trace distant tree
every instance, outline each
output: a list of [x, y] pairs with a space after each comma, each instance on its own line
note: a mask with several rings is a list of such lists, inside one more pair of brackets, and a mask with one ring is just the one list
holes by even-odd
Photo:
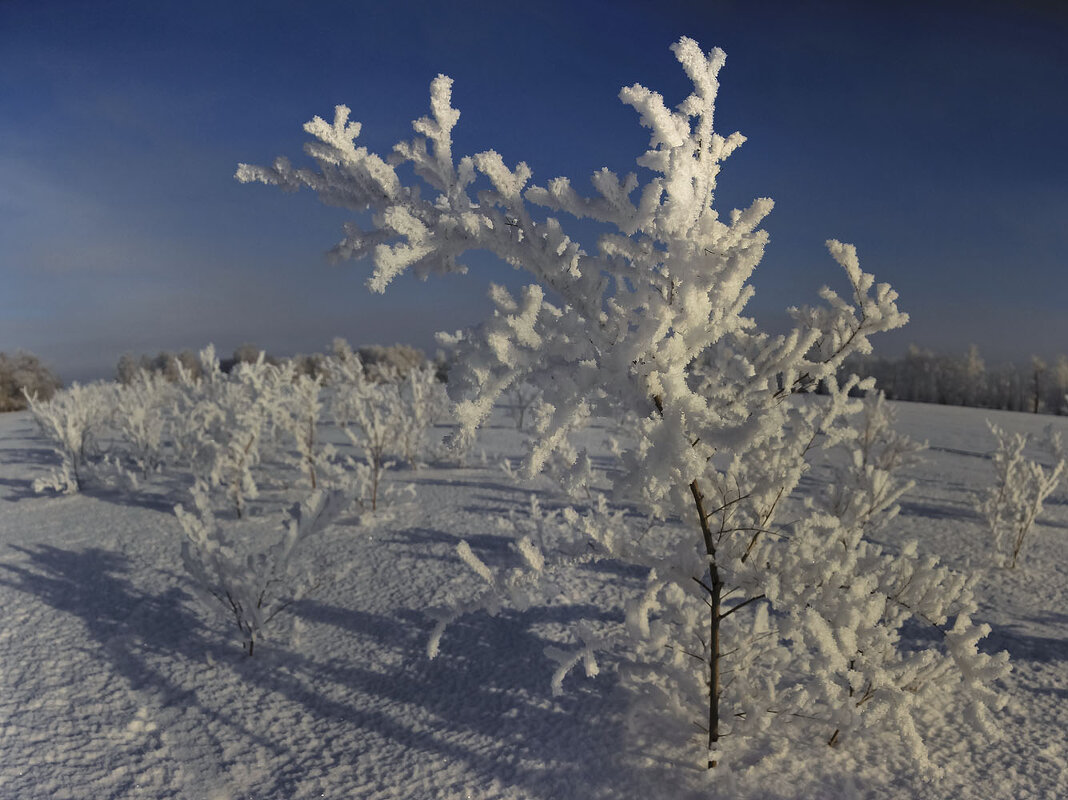
[[361, 347], [356, 351], [370, 380], [389, 381], [405, 378], [413, 370], [423, 368], [427, 363], [426, 355], [420, 350], [406, 344], [396, 344], [389, 346], [374, 345]]
[[121, 356], [116, 366], [116, 378], [117, 382], [123, 385], [128, 385], [132, 383], [143, 370], [140, 361], [131, 354], [127, 353]]
[[233, 352], [232, 357], [234, 364], [244, 363], [249, 364], [253, 364], [257, 362], [263, 350], [254, 344], [246, 342], [238, 346]]
[[42, 364], [37, 356], [20, 350], [13, 356], [0, 352], [0, 412], [22, 410], [28, 407], [26, 395], [34, 396], [42, 401], [50, 400], [62, 385], [61, 381], [47, 368]]
[[292, 357], [292, 361], [298, 374], [315, 379], [325, 379], [328, 373], [327, 356], [321, 353], [315, 353], [311, 354], [299, 354]]
[[1042, 383], [1047, 367], [1045, 362], [1037, 356], [1032, 356], [1031, 361], [1032, 385], [1032, 413], [1037, 414], [1040, 409], [1043, 393], [1043, 387]]
[[136, 357], [128, 353], [121, 356], [116, 366], [116, 379], [119, 384], [127, 385], [140, 378], [139, 373], [145, 372], [163, 376], [168, 382], [176, 383], [184, 372], [188, 377], [197, 378], [202, 375], [201, 365], [196, 354], [192, 350], [186, 349], [178, 353], [162, 350], [154, 356], [144, 355]]
[[1044, 392], [1046, 409], [1048, 413], [1062, 415], [1066, 412], [1065, 397], [1068, 392], [1068, 359], [1061, 354], [1054, 363], [1049, 366], [1046, 375]]
[[966, 406], [979, 406], [984, 399], [985, 366], [976, 345], [971, 344], [964, 357], [960, 372], [960, 378], [962, 382], [962, 404]]
[[539, 391], [536, 387], [524, 382], [517, 382], [511, 389], [508, 396], [510, 400], [509, 412], [515, 423], [517, 429], [522, 431], [527, 413], [539, 396]]
[[891, 399], [1058, 414], [1068, 413], [1065, 397], [1068, 392], [1068, 358], [1060, 355], [1052, 364], [1034, 356], [1027, 366], [1010, 364], [987, 368], [976, 346], [972, 344], [962, 356], [940, 355], [912, 345], [903, 357], [892, 359], [854, 355], [844, 363], [841, 374], [857, 373], [871, 376], [887, 398]]
[[182, 371], [194, 378], [200, 377], [202, 373], [201, 363], [198, 355], [189, 349], [183, 349], [171, 362], [171, 372], [177, 372], [177, 366], [180, 365]]

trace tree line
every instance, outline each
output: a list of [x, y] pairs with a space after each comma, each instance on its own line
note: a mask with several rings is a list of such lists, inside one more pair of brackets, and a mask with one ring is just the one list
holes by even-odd
[[843, 374], [854, 373], [875, 378], [877, 385], [889, 399], [1062, 415], [1068, 412], [1068, 357], [1060, 355], [1051, 363], [1034, 355], [1027, 364], [1012, 363], [988, 367], [974, 344], [961, 356], [939, 354], [911, 345], [903, 356], [895, 358], [855, 355], [848, 359], [843, 366]]

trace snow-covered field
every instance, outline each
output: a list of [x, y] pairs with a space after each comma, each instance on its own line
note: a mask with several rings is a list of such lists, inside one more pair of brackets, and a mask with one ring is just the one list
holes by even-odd
[[[171, 508], [182, 492], [160, 479], [138, 493], [94, 490], [72, 497], [35, 496], [30, 485], [56, 462], [27, 412], [0, 416], [0, 798], [360, 798], [537, 798], [541, 799], [721, 797], [715, 779], [692, 768], [642, 765], [631, 757], [620, 718], [625, 704], [609, 666], [596, 680], [572, 672], [559, 698], [549, 692], [553, 664], [543, 653], [548, 641], [563, 638], [578, 609], [560, 605], [462, 619], [446, 632], [438, 659], [427, 659], [428, 609], [473, 586], [454, 548], [463, 537], [486, 564], [502, 564], [512, 556], [498, 518], [523, 511], [533, 489], [547, 508], [568, 502], [546, 482], [516, 484], [498, 466], [522, 455], [523, 438], [502, 415], [483, 433], [470, 467], [393, 471], [390, 478], [415, 485], [416, 494], [375, 515], [345, 516], [315, 543], [315, 557], [352, 566], [345, 576], [296, 605], [289, 626], [247, 658], [231, 634], [193, 599], [180, 559], [180, 529]], [[980, 572], [980, 618], [995, 628], [983, 648], [1010, 651], [1014, 670], [1004, 685], [1011, 700], [1001, 716], [1002, 738], [990, 742], [937, 719], [930, 719], [932, 756], [948, 770], [940, 784], [920, 783], [905, 752], [882, 740], [778, 755], [741, 780], [731, 794], [759, 797], [1068, 798], [1068, 493], [1062, 488], [1049, 500], [1020, 569], [992, 568], [987, 530], [973, 508], [975, 495], [993, 480], [986, 418], [1011, 431], [1039, 433], [1049, 423], [1068, 434], [1068, 419], [916, 404], [896, 404], [899, 430], [930, 445], [920, 464], [908, 470], [917, 485], [902, 501], [902, 514], [878, 538], [890, 546], [911, 537], [953, 566]], [[610, 615], [619, 615], [624, 588], [640, 584], [641, 574], [601, 569], [583, 574], [583, 604], [594, 596]], [[821, 477], [817, 470], [804, 484], [811, 489]]]

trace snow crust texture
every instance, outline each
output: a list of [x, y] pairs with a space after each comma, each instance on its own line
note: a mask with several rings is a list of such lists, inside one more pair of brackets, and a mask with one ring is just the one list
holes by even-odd
[[[551, 508], [546, 482], [515, 485], [495, 465], [523, 454], [523, 435], [500, 413], [481, 436], [488, 466], [424, 470], [415, 477], [419, 500], [360, 527], [343, 519], [316, 541], [317, 556], [354, 564], [350, 574], [318, 596], [298, 604], [292, 635], [264, 643], [250, 659], [193, 597], [179, 566], [181, 531], [168, 504], [95, 490], [68, 497], [39, 497], [31, 484], [56, 464], [27, 413], [0, 416], [0, 798], [69, 798], [473, 798], [708, 797], [705, 772], [638, 763], [629, 756], [612, 672], [591, 679], [572, 671], [563, 694], [553, 696], [547, 646], [564, 642], [577, 610], [564, 605], [462, 620], [449, 629], [435, 661], [424, 656], [431, 625], [424, 610], [471, 586], [455, 547], [464, 538], [480, 561], [497, 570], [515, 555], [496, 518], [527, 508], [531, 489]], [[956, 568], [979, 573], [977, 619], [993, 626], [983, 650], [1009, 650], [1015, 670], [1003, 681], [1009, 702], [1000, 715], [1001, 738], [979, 738], [951, 714], [926, 716], [930, 757], [947, 768], [941, 782], [923, 782], [904, 746], [876, 738], [816, 759], [785, 748], [714, 796], [782, 798], [1054, 798], [1068, 795], [1068, 618], [1067, 497], [1062, 487], [1048, 499], [1031, 547], [1016, 570], [994, 567], [986, 522], [973, 511], [975, 498], [994, 481], [987, 417], [1006, 431], [1040, 435], [1046, 420], [1024, 414], [894, 403], [900, 432], [929, 445], [921, 460], [902, 471], [916, 485], [898, 500], [901, 512], [875, 536], [888, 549], [921, 530], [923, 547]], [[623, 599], [645, 580], [641, 573], [600, 570], [576, 577], [575, 591], [621, 618]], [[813, 473], [810, 488], [818, 492], [835, 469]], [[590, 452], [607, 431], [608, 421], [590, 433]], [[906, 633], [922, 645], [929, 634], [917, 626]]]

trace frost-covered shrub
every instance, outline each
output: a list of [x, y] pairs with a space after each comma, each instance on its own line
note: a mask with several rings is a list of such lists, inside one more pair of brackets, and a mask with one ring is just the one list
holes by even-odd
[[178, 388], [171, 410], [171, 436], [176, 464], [188, 470], [195, 476], [205, 476], [211, 473], [211, 466], [214, 461], [216, 445], [209, 433], [213, 425], [217, 424], [218, 410], [211, 399], [215, 386], [224, 380], [213, 345], [209, 345], [199, 353], [200, 362], [195, 372], [181, 369], [177, 383]]
[[[962, 689], [980, 723], [1000, 701], [985, 685], [1006, 671], [1005, 659], [978, 653], [974, 644], [987, 630], [971, 623], [967, 581], [914, 552], [888, 553], [864, 540], [864, 525], [851, 508], [836, 515], [808, 503], [793, 521], [784, 514], [815, 447], [832, 447], [847, 437], [845, 419], [861, 410], [848, 392], [872, 385], [835, 379], [845, 357], [870, 351], [869, 336], [904, 324], [893, 289], [861, 271], [854, 247], [832, 240], [826, 244], [850, 283], [847, 298], [822, 288], [823, 307], [794, 309], [795, 328], [781, 337], [763, 332], [742, 312], [754, 292], [749, 280], [768, 238], [758, 227], [773, 204], [765, 198], [722, 218], [712, 205], [720, 164], [745, 138], [715, 134], [712, 123], [723, 51], [704, 52], [685, 37], [673, 47], [695, 90], [673, 111], [659, 94], [635, 84], [619, 94], [651, 132], [650, 149], [637, 159], [644, 172], [620, 177], [604, 168], [592, 176], [594, 197], [581, 197], [565, 177], [534, 186], [526, 163], [509, 167], [494, 150], [455, 159], [451, 133], [460, 115], [451, 105], [451, 80], [439, 75], [431, 85], [431, 115], [415, 121], [416, 138], [398, 144], [387, 159], [353, 144], [361, 129], [339, 105], [332, 123], [317, 117], [305, 126], [318, 170], [296, 168], [281, 158], [270, 168], [240, 166], [237, 179], [314, 190], [328, 203], [372, 215], [372, 232], [350, 223], [335, 256], [375, 259], [369, 287], [378, 293], [406, 269], [420, 276], [461, 271], [464, 252], [486, 249], [535, 278], [517, 297], [498, 285], [490, 290], [495, 313], [477, 331], [441, 340], [457, 349], [448, 384], [461, 428], [452, 441], [468, 444], [504, 393], [525, 380], [543, 391], [524, 472], [532, 477], [594, 416], [637, 419], [621, 470], [610, 475], [613, 501], [640, 506], [653, 523], [637, 524], [596, 497], [587, 513], [562, 516], [564, 557], [619, 559], [648, 569], [648, 582], [628, 604], [626, 625], [619, 636], [604, 636], [591, 625], [578, 626], [579, 648], [549, 652], [560, 665], [554, 685], [574, 663], [598, 672], [597, 651], [607, 650], [623, 667], [644, 723], [635, 730], [658, 731], [647, 745], [675, 757], [699, 735], [703, 762], [751, 763], [785, 737], [836, 745], [855, 733], [882, 729], [903, 737], [921, 765], [927, 758], [913, 718], [919, 708], [960, 702], [953, 689]], [[497, 576], [465, 546], [458, 553], [489, 587], [476, 607], [532, 603], [523, 573], [542, 574], [556, 557], [521, 538], [522, 573]], [[908, 615], [921, 615], [941, 630], [943, 646], [914, 652], [900, 647], [899, 627]], [[566, 234], [556, 212], [594, 220], [609, 229], [593, 246], [582, 246]], [[830, 397], [812, 403], [790, 396], [793, 389], [822, 382]], [[411, 186], [398, 168], [409, 162], [419, 180]]]
[[577, 448], [569, 441], [565, 440], [550, 454], [543, 469], [544, 473], [558, 485], [567, 497], [591, 499], [595, 483], [594, 464], [587, 450]]
[[995, 473], [995, 481], [980, 500], [978, 508], [986, 520], [993, 539], [995, 558], [1003, 566], [1015, 568], [1026, 540], [1049, 495], [1056, 489], [1065, 468], [1065, 462], [1062, 458], [1050, 469], [1043, 468], [1040, 464], [1025, 457], [1024, 452], [1029, 438], [1021, 434], [1009, 434], [988, 421], [988, 427], [998, 443], [992, 457]]
[[380, 487], [383, 473], [395, 463], [390, 457], [396, 450], [404, 429], [405, 415], [400, 402], [400, 392], [397, 384], [365, 382], [359, 390], [336, 394], [333, 412], [335, 420], [351, 443], [363, 456], [368, 473], [366, 479], [360, 481], [367, 489], [362, 498], [369, 503], [372, 510], [377, 509]]
[[508, 403], [508, 411], [518, 430], [522, 430], [528, 413], [539, 396], [538, 388], [525, 383], [519, 383], [512, 387], [507, 395]]
[[433, 455], [435, 442], [431, 440], [431, 432], [436, 423], [446, 415], [449, 403], [443, 384], [438, 380], [436, 368], [428, 365], [410, 370], [399, 385], [399, 398], [402, 418], [399, 433], [400, 454], [412, 469], [416, 469]]
[[334, 447], [320, 441], [318, 430], [323, 405], [320, 398], [321, 388], [321, 380], [304, 374], [298, 374], [293, 379], [287, 405], [288, 416], [286, 422], [297, 448], [299, 468], [313, 490], [319, 488], [320, 476], [324, 468], [324, 464], [329, 462], [334, 454]]
[[210, 424], [204, 431], [209, 440], [201, 452], [210, 453], [209, 460], [200, 463], [208, 469], [198, 477], [203, 478], [210, 487], [223, 487], [238, 517], [244, 516], [247, 500], [258, 497], [258, 485], [254, 471], [260, 460], [260, 446], [266, 423], [265, 407], [252, 401], [241, 384], [226, 382], [214, 398], [215, 403], [204, 419]]
[[[1066, 450], [1061, 431], [1054, 429], [1052, 425], [1047, 425], [1044, 429], [1041, 442], [1045, 450], [1052, 456], [1054, 463], [1064, 462], [1068, 461], [1068, 450]], [[1066, 476], [1067, 470], [1062, 472], [1062, 477]]]
[[268, 547], [261, 549], [236, 540], [215, 518], [204, 484], [198, 484], [193, 491], [193, 510], [186, 510], [181, 504], [175, 507], [175, 513], [184, 533], [182, 548], [183, 564], [195, 583], [198, 593], [210, 607], [231, 621], [239, 631], [248, 654], [253, 655], [255, 645], [274, 618], [320, 584], [324, 578], [323, 567], [310, 565], [300, 559], [300, 550], [310, 538], [321, 532], [341, 514], [351, 500], [343, 491], [313, 492], [304, 502], [294, 505], [287, 515], [282, 536]]
[[176, 410], [175, 445], [184, 465], [191, 471], [194, 481], [202, 483], [210, 490], [222, 490], [238, 517], [244, 516], [248, 501], [259, 495], [258, 467], [270, 448], [276, 446], [288, 429], [289, 413], [286, 405], [294, 377], [293, 366], [268, 364], [262, 356], [253, 364], [239, 364], [229, 376], [221, 371], [213, 347], [209, 346], [200, 353], [201, 378], [195, 379], [184, 371], [180, 380], [181, 394]]
[[[791, 582], [766, 594], [734, 598], [725, 604], [720, 621], [732, 618], [718, 630], [722, 652], [730, 655], [730, 679], [719, 700], [732, 709], [730, 733], [748, 740], [751, 747], [733, 751], [734, 766], [743, 766], [789, 741], [814, 740], [835, 746], [855, 736], [889, 728], [904, 740], [923, 771], [938, 772], [928, 759], [918, 721], [924, 709], [964, 692], [978, 725], [988, 725], [987, 709], [1000, 709], [1005, 701], [989, 685], [1007, 672], [1007, 654], [992, 657], [978, 651], [975, 644], [989, 632], [989, 626], [972, 624], [974, 581], [919, 553], [914, 540], [894, 554], [861, 538], [861, 514], [843, 520], [822, 512], [810, 501], [803, 505], [816, 535], [789, 549]], [[522, 611], [537, 603], [566, 601], [573, 590], [560, 576], [574, 568], [610, 559], [650, 566], [646, 587], [627, 603], [623, 623], [578, 626], [574, 648], [551, 646], [545, 653], [557, 666], [551, 681], [554, 693], [560, 693], [569, 670], [581, 666], [589, 677], [601, 672], [600, 655], [625, 653], [620, 671], [637, 698], [630, 709], [633, 733], [647, 753], [671, 757], [692, 738], [691, 705], [706, 695], [707, 685], [692, 663], [700, 657], [707, 618], [677, 575], [678, 562], [670, 557], [656, 558], [635, 545], [644, 537], [669, 533], [652, 519], [630, 519], [599, 495], [584, 513], [571, 508], [545, 512], [533, 497], [527, 515], [513, 515], [502, 524], [513, 533], [517, 566], [491, 570], [464, 541], [457, 547], [460, 558], [481, 580], [474, 596], [432, 612], [437, 623], [428, 643], [429, 656], [437, 656], [445, 629], [460, 616], [480, 610], [495, 615], [508, 606]], [[900, 631], [911, 618], [937, 632], [937, 643], [924, 647], [902, 647]], [[794, 593], [806, 598], [803, 603], [783, 601]], [[850, 552], [845, 568], [836, 552]]]
[[394, 493], [383, 486], [382, 477], [398, 458], [404, 458], [414, 468], [429, 454], [428, 431], [440, 416], [446, 404], [432, 369], [425, 367], [410, 370], [403, 380], [397, 371], [383, 367], [370, 372], [363, 365], [362, 358], [351, 350], [343, 340], [335, 340], [333, 355], [328, 363], [328, 381], [331, 387], [330, 416], [362, 458], [362, 462], [349, 458], [344, 462], [348, 475], [344, 478], [357, 494], [358, 501], [370, 510], [376, 510], [384, 495]]
[[29, 407], [40, 430], [49, 440], [61, 460], [60, 466], [52, 471], [47, 478], [34, 480], [33, 491], [42, 492], [49, 489], [68, 494], [78, 493], [84, 486], [94, 459], [98, 454], [97, 436], [112, 412], [114, 404], [114, 394], [112, 385], [98, 382], [83, 385], [75, 382], [67, 389], [59, 392], [46, 402], [26, 393]]
[[883, 392], [869, 392], [847, 438], [841, 446], [849, 460], [847, 464], [835, 470], [829, 489], [829, 510], [837, 516], [854, 515], [869, 534], [896, 517], [900, 509], [896, 501], [914, 486], [914, 481], [900, 481], [899, 474], [901, 469], [917, 461], [917, 455], [926, 446], [894, 431], [895, 418]]
[[112, 424], [120, 437], [120, 447], [125, 451], [128, 461], [143, 478], [160, 469], [165, 463], [168, 428], [172, 418], [172, 407], [176, 397], [173, 386], [160, 373], [139, 370], [123, 383], [119, 384], [115, 393], [115, 411], [112, 417]]

